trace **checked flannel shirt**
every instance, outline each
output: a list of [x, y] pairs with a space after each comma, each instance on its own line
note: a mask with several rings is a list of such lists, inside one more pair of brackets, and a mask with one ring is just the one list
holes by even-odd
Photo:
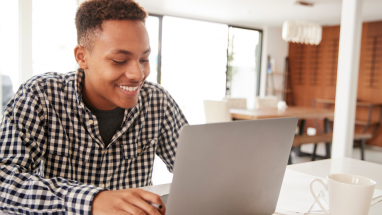
[[19, 214], [90, 214], [93, 198], [99, 192], [106, 189], [113, 190], [132, 188], [150, 185], [155, 154], [163, 160], [172, 173], [179, 133], [182, 126], [187, 123], [186, 119], [172, 97], [160, 85], [149, 82], [145, 82], [141, 88], [137, 105], [130, 109], [125, 110], [123, 123], [113, 137], [109, 145], [105, 147], [99, 132], [97, 119], [83, 103], [81, 93], [85, 73], [80, 69], [76, 72], [71, 72], [66, 74], [48, 73], [34, 77], [21, 86], [7, 106], [2, 119], [0, 131], [0, 211]]

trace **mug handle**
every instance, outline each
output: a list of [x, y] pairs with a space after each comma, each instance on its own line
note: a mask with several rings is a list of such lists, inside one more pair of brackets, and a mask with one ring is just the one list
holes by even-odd
[[316, 182], [320, 182], [325, 188], [327, 192], [328, 188], [328, 185], [324, 183], [321, 179], [314, 179], [310, 184], [310, 190], [313, 196], [320, 207], [326, 215], [329, 215], [329, 212], [326, 210], [317, 197], [318, 196], [314, 193], [313, 188], [313, 183]]

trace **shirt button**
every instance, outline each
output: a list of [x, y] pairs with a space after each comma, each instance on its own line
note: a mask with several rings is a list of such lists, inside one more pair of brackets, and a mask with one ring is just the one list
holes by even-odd
[[89, 124], [93, 124], [95, 122], [93, 120], [89, 120]]
[[69, 151], [69, 155], [72, 155], [72, 151], [70, 149]]
[[141, 153], [142, 151], [141, 147], [140, 149], [139, 147], [137, 150], [138, 153]]
[[102, 153], [107, 154], [107, 150], [103, 150], [105, 151]]

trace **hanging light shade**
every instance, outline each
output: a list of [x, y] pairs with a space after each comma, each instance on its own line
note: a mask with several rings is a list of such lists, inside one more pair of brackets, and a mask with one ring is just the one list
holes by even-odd
[[318, 24], [314, 23], [299, 21], [285, 21], [283, 25], [282, 36], [283, 40], [288, 41], [286, 42], [302, 43], [314, 45], [318, 45], [321, 41], [322, 37], [322, 26]]

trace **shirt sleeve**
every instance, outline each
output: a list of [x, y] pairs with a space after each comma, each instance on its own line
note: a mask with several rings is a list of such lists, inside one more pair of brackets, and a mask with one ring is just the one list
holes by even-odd
[[169, 94], [165, 94], [164, 101], [164, 114], [162, 119], [162, 123], [160, 133], [158, 140], [158, 147], [156, 153], [163, 161], [166, 165], [168, 170], [172, 173], [173, 169], [179, 136], [180, 131], [182, 127], [188, 123], [186, 119], [181, 110], [175, 101]]
[[95, 186], [83, 184], [78, 182], [61, 178], [44, 178], [43, 167], [45, 152], [47, 141], [47, 122], [48, 115], [46, 112], [47, 107], [39, 92], [33, 92], [21, 87], [8, 104], [3, 116], [0, 127], [0, 210], [7, 213], [18, 214], [90, 214], [92, 202], [95, 195], [103, 189]]

